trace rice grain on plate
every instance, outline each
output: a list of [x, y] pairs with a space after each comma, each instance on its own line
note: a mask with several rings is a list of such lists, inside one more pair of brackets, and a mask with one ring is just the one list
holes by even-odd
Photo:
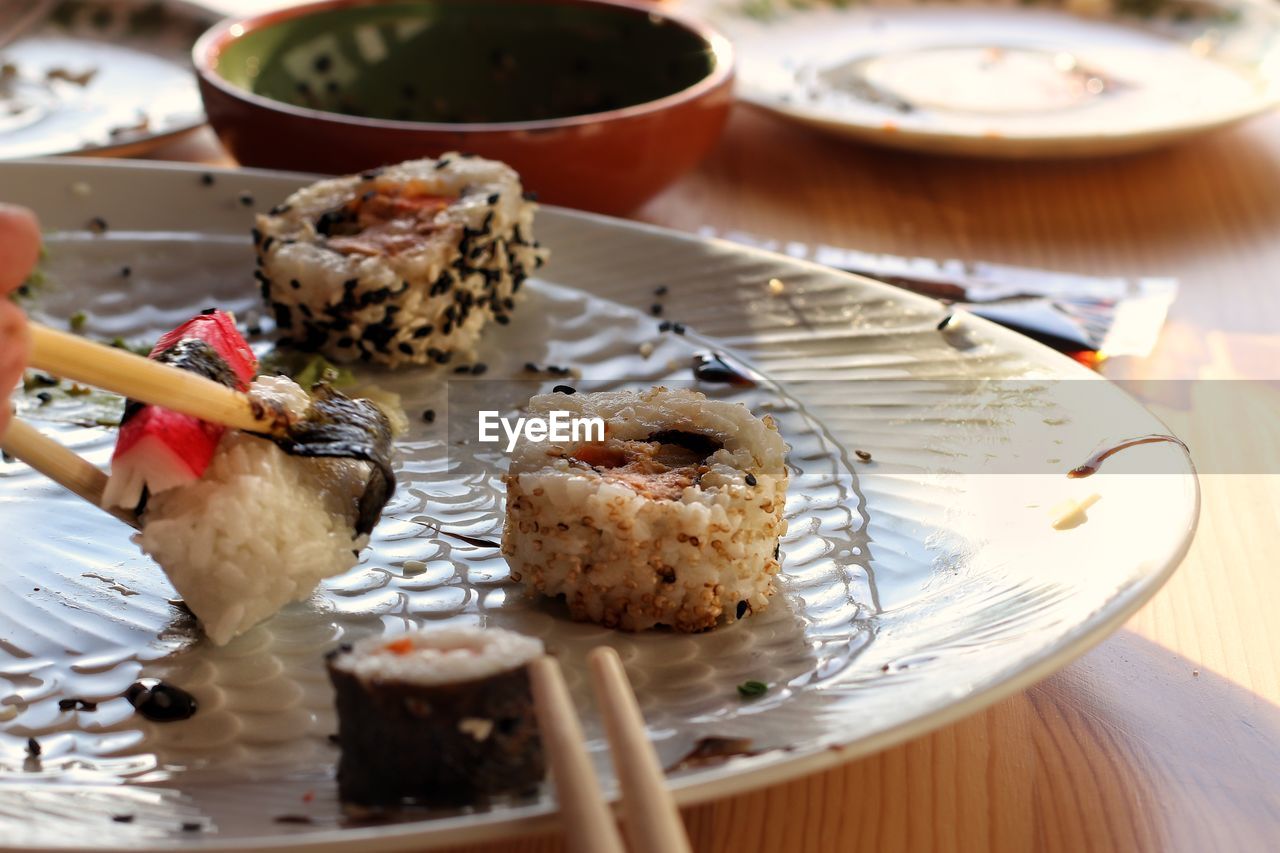
[[605, 421], [606, 441], [590, 443], [521, 440], [514, 450], [507, 482], [507, 513], [502, 546], [514, 578], [542, 596], [563, 596], [574, 618], [634, 631], [662, 624], [683, 632], [701, 631], [764, 609], [775, 589], [778, 539], [785, 533], [786, 446], [770, 417], [757, 418], [741, 404], [709, 400], [698, 392], [657, 387], [646, 391], [539, 395], [530, 400], [529, 416], [546, 416], [557, 409], [578, 417], [600, 417]]
[[547, 258], [532, 236], [535, 204], [525, 198], [518, 175], [503, 163], [450, 153], [437, 158], [412, 161], [356, 175], [324, 180], [296, 192], [270, 213], [258, 216], [254, 235], [262, 294], [274, 313], [278, 326], [292, 342], [342, 361], [360, 359], [387, 365], [448, 363], [456, 352], [468, 353], [490, 319], [507, 324], [525, 278]]

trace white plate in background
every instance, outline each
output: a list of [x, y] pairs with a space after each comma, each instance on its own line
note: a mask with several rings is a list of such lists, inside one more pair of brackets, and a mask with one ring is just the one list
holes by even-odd
[[733, 40], [739, 56], [739, 95], [747, 102], [778, 115], [841, 136], [880, 145], [938, 153], [1008, 158], [1042, 158], [1099, 156], [1151, 148], [1241, 120], [1273, 108], [1280, 93], [1280, 13], [1269, 3], [1252, 0], [1000, 0], [825, 2], [818, 0], [688, 0], [688, 7], [704, 15]]

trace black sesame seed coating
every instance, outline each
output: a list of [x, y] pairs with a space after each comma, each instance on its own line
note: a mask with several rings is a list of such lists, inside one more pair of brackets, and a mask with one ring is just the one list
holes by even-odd
[[[412, 274], [374, 254], [358, 265], [359, 276], [344, 280], [338, 292], [326, 292], [331, 285], [307, 272], [299, 255], [281, 256], [280, 247], [299, 233], [297, 222], [260, 217], [256, 235], [261, 273], [257, 278], [280, 323], [298, 345], [319, 350], [341, 360], [359, 359], [387, 364], [448, 364], [454, 351], [470, 348], [486, 322], [509, 326], [520, 285], [545, 252], [519, 241], [531, 237], [527, 211], [522, 224], [497, 215], [497, 206], [517, 192], [486, 184], [470, 188], [481, 197], [465, 208], [457, 244], [432, 246], [432, 278], [406, 280], [405, 275], [420, 276], [421, 265]], [[350, 181], [349, 204], [338, 204], [319, 213], [307, 212], [316, 232], [301, 239], [324, 249], [331, 241], [360, 235], [357, 208], [374, 187]], [[450, 155], [427, 165], [427, 169], [445, 169], [457, 157]], [[359, 175], [366, 182], [382, 173], [372, 170]], [[343, 267], [354, 276], [358, 267], [353, 263]], [[330, 250], [346, 254], [346, 248], [333, 246]], [[305, 203], [294, 199], [295, 210]], [[475, 205], [482, 198], [488, 207]], [[452, 180], [447, 172], [440, 180]]]

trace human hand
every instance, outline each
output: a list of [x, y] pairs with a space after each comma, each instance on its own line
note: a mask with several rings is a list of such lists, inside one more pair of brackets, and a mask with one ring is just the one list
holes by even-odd
[[26, 363], [28, 348], [28, 337], [25, 317], [21, 310], [9, 299], [8, 294], [24, 282], [37, 263], [40, 247], [40, 233], [36, 217], [27, 209], [0, 203], [0, 437], [6, 431], [11, 415], [11, 409], [7, 399], [8, 395], [21, 379]]

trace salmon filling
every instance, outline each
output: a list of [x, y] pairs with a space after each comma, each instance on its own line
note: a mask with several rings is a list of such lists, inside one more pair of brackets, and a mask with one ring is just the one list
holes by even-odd
[[423, 238], [439, 230], [441, 226], [435, 222], [435, 216], [457, 199], [430, 193], [421, 182], [402, 184], [378, 181], [370, 190], [334, 210], [324, 213], [316, 229], [328, 237], [327, 247], [344, 255], [395, 255], [419, 245]]
[[600, 472], [606, 481], [624, 485], [643, 497], [653, 500], [678, 500], [686, 488], [697, 485], [701, 477], [708, 469], [706, 459], [723, 445], [702, 435], [677, 431], [666, 431], [642, 440], [607, 439], [604, 443], [583, 444], [570, 457]]

